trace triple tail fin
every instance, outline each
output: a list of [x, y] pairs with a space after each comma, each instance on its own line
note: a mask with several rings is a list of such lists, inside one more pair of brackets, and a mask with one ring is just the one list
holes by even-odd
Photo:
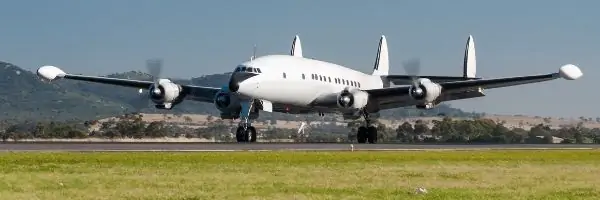
[[299, 57], [303, 57], [302, 48], [300, 39], [298, 35], [297, 34], [294, 38], [290, 52], [290, 55], [293, 56]]
[[375, 62], [372, 74], [374, 76], [385, 76], [389, 75], [389, 65], [388, 48], [386, 38], [383, 34], [379, 41], [379, 43]]
[[463, 77], [468, 78], [475, 78], [476, 76], [476, 61], [475, 44], [472, 35], [471, 36], [470, 34], [465, 47], [464, 59], [463, 64]]

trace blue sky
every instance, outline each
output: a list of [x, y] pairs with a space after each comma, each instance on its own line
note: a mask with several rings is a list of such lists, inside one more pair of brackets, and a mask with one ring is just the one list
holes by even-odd
[[578, 81], [556, 81], [487, 91], [488, 97], [450, 102], [454, 106], [470, 111], [476, 110], [490, 113], [577, 117], [582, 116], [600, 116], [596, 103], [600, 97], [596, 91], [600, 48], [599, 1], [517, 1], [513, 0], [497, 1], [417, 1], [333, 1], [209, 1], [187, 0], [170, 1], [148, 0], [114, 0], [92, 1], [60, 0], [44, 1], [15, 0], [4, 2], [0, 14], [2, 29], [0, 36], [0, 59], [31, 70], [47, 63], [58, 66], [70, 72], [97, 75], [133, 70], [145, 70], [144, 63], [147, 58], [162, 57], [165, 63], [165, 76], [184, 78], [231, 71], [236, 65], [251, 56], [253, 44], [257, 44], [259, 55], [288, 52], [294, 35], [300, 34], [305, 56], [341, 64], [370, 74], [374, 60], [379, 36], [384, 33], [388, 40], [392, 73], [404, 74], [400, 61], [414, 57], [422, 58], [422, 74], [435, 75], [460, 75], [464, 44], [469, 34], [473, 35], [476, 43], [478, 63], [477, 75], [486, 78], [524, 75], [554, 72], [563, 64], [572, 63], [582, 67], [585, 75]]

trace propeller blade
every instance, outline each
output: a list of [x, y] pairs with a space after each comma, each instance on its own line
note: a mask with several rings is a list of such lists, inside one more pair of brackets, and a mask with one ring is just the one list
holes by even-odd
[[138, 90], [140, 91], [132, 101], [131, 105], [136, 113], [140, 113], [141, 110], [149, 107], [149, 102], [148, 95], [144, 93], [143, 93], [142, 89]]
[[162, 67], [163, 61], [160, 59], [149, 59], [146, 64], [147, 66], [148, 72], [152, 77], [155, 83], [157, 82], [161, 74]]
[[420, 72], [420, 60], [416, 58], [405, 61], [405, 62], [402, 63], [403, 66], [407, 75], [412, 76], [417, 76]]
[[402, 64], [405, 71], [407, 75], [411, 76], [411, 78], [413, 86], [417, 86], [418, 83], [417, 82], [418, 76], [420, 72], [420, 59], [416, 58], [414, 58], [403, 62]]

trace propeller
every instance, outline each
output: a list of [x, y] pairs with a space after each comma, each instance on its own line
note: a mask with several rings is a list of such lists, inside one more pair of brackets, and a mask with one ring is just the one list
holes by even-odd
[[[158, 85], [158, 83], [162, 67], [163, 61], [160, 59], [149, 59], [151, 60], [147, 60], [146, 65], [149, 75], [152, 76], [154, 84], [154, 85]], [[161, 93], [160, 89], [158, 88], [154, 88], [152, 92], [155, 95], [160, 95]]]
[[[146, 63], [147, 73], [150, 75], [155, 85], [158, 85], [159, 79], [160, 81], [160, 76], [162, 69], [163, 61], [160, 59], [150, 59], [146, 61]], [[147, 94], [144, 93], [144, 89], [140, 88], [138, 91], [138, 93], [137, 97], [132, 104], [136, 112], [140, 113], [138, 112], [142, 109], [149, 107], [149, 100]], [[163, 92], [158, 88], [153, 88], [152, 92], [154, 96], [155, 95], [159, 95]]]
[[420, 59], [416, 58], [414, 58], [403, 62], [402, 64], [407, 75], [411, 76], [411, 83], [413, 90], [412, 92], [416, 95], [420, 96], [422, 95], [424, 91], [419, 87], [418, 80], [418, 75], [420, 72]]
[[416, 87], [417, 85], [418, 75], [420, 72], [420, 60], [416, 58], [414, 58], [403, 62], [402, 64], [405, 71], [407, 75], [411, 76], [411, 79], [412, 85]]

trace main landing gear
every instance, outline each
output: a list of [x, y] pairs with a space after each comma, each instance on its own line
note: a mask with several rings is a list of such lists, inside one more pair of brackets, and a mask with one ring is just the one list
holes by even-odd
[[244, 125], [239, 125], [236, 131], [236, 138], [237, 142], [256, 142], [257, 137], [257, 133], [256, 129], [252, 126]]
[[237, 142], [256, 142], [257, 137], [257, 133], [256, 129], [252, 125], [250, 119], [250, 113], [253, 108], [253, 102], [252, 100], [250, 101], [243, 101], [241, 104], [242, 108], [240, 113], [241, 121], [236, 131], [236, 138]]
[[376, 143], [377, 141], [377, 131], [376, 127], [371, 124], [371, 120], [368, 113], [364, 112], [363, 116], [365, 119], [365, 126], [360, 126], [358, 129], [357, 135], [357, 139], [358, 143], [367, 143], [365, 142], [372, 143]]

